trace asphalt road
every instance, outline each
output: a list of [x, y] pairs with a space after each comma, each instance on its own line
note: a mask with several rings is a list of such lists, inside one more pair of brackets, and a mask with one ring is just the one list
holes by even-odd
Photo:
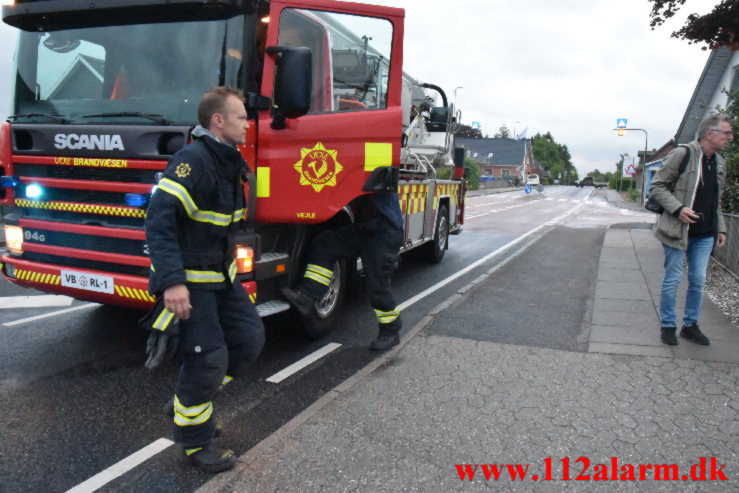
[[[135, 328], [136, 312], [75, 301], [64, 307], [0, 308], [0, 399], [3, 417], [0, 426], [0, 491], [67, 491], [162, 438], [169, 438], [169, 420], [159, 412], [172, 390], [178, 367], [174, 361], [155, 373], [143, 369], [145, 335]], [[450, 248], [441, 265], [430, 265], [408, 253], [393, 281], [398, 301], [402, 302], [405, 331], [462, 287], [490, 269], [498, 269], [486, 282], [495, 284], [495, 298], [482, 300], [463, 319], [447, 320], [441, 331], [461, 337], [582, 351], [580, 337], [593, 295], [598, 257], [606, 225], [619, 222], [640, 222], [641, 214], [610, 207], [600, 192], [570, 187], [546, 187], [543, 193], [525, 194], [521, 191], [468, 198], [464, 233], [450, 238]], [[376, 357], [367, 347], [375, 335], [375, 319], [360, 286], [356, 295], [348, 300], [336, 329], [322, 340], [310, 342], [299, 335], [289, 314], [269, 319], [267, 345], [248, 377], [230, 384], [216, 399], [216, 413], [226, 429], [220, 442], [240, 455]], [[104, 485], [99, 491], [191, 492], [211, 477], [181, 465], [173, 445]], [[266, 381], [269, 377], [331, 342], [341, 346], [279, 384]], [[19, 288], [1, 280], [0, 301], [11, 296], [37, 296], [42, 294]], [[75, 307], [79, 310], [20, 323], [27, 318]]]

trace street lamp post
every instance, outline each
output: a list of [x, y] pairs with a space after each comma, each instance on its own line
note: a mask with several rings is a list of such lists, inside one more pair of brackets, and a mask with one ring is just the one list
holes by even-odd
[[647, 158], [648, 146], [648, 133], [645, 129], [637, 128], [616, 128], [615, 130], [619, 132], [619, 136], [621, 131], [640, 131], [644, 132], [645, 136], [644, 161], [644, 165], [642, 171], [643, 175], [642, 179], [641, 194], [642, 200], [644, 197], [644, 187], [646, 182], [645, 178]]
[[621, 155], [621, 161], [622, 169], [619, 178], [619, 186], [618, 190], [619, 194], [621, 193], [622, 189], [622, 181], [624, 173], [624, 168], [626, 161], [626, 157], [630, 157], [628, 153], [624, 153], [622, 154]]
[[456, 107], [457, 97], [457, 90], [462, 89], [463, 89], [463, 86], [456, 86], [453, 92], [454, 96], [454, 101]]

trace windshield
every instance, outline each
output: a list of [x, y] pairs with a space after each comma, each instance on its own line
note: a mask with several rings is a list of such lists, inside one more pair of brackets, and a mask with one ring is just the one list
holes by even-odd
[[40, 115], [58, 115], [74, 123], [117, 123], [158, 124], [153, 120], [140, 115], [156, 115], [173, 124], [194, 124], [197, 120], [197, 105], [205, 90], [218, 85], [241, 86], [244, 16], [237, 16], [228, 20], [111, 26], [48, 32], [21, 32], [16, 61], [16, 76], [13, 102], [13, 114], [22, 115], [15, 121], [50, 121]]

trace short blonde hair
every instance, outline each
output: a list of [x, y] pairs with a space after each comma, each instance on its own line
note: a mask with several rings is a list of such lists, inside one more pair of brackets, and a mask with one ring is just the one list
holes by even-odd
[[205, 128], [209, 128], [212, 116], [217, 113], [223, 113], [225, 109], [225, 102], [229, 96], [235, 96], [244, 103], [245, 99], [243, 93], [239, 90], [232, 87], [224, 86], [219, 86], [207, 91], [201, 100], [198, 107], [198, 120], [201, 126]]

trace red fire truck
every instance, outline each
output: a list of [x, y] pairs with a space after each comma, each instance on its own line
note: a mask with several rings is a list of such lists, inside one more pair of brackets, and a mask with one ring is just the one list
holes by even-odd
[[[294, 284], [302, 273], [303, 252], [316, 232], [353, 221], [347, 204], [361, 193], [397, 189], [406, 223], [405, 251], [415, 250], [438, 263], [446, 252], [448, 235], [461, 232], [464, 206], [463, 153], [454, 151], [452, 132], [460, 116], [439, 86], [420, 83], [402, 72], [404, 10], [328, 0], [58, 0], [16, 1], [3, 7], [3, 21], [19, 30], [13, 77], [12, 114], [0, 129], [0, 203], [4, 205], [7, 254], [2, 257], [3, 275], [15, 284], [95, 302], [145, 308], [154, 300], [147, 292], [148, 253], [143, 226], [147, 205], [169, 157], [188, 141], [200, 97], [210, 86], [229, 85], [243, 89], [252, 126], [242, 153], [254, 172], [246, 188], [248, 198], [247, 223], [238, 240], [238, 277], [264, 317], [290, 308], [280, 294], [280, 287]], [[323, 335], [340, 306], [353, 265], [338, 262], [330, 292], [304, 321], [307, 335]], [[451, 180], [436, 179], [436, 169], [453, 165]]]

